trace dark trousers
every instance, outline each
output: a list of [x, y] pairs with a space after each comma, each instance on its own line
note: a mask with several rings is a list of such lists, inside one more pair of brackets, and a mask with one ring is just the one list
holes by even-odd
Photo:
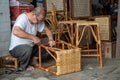
[[[38, 56], [38, 46], [36, 45], [32, 47], [30, 45], [24, 44], [22, 45], [16, 46], [15, 48], [10, 51], [11, 55], [17, 58], [18, 58], [20, 67], [20, 69], [21, 67], [24, 71], [28, 65], [29, 64], [31, 59], [33, 58], [31, 57]], [[48, 54], [46, 50], [42, 48], [41, 50], [42, 54], [42, 59], [43, 59], [47, 58]], [[43, 38], [45, 39], [41, 39], [41, 43], [47, 43], [48, 42], [48, 38]]]

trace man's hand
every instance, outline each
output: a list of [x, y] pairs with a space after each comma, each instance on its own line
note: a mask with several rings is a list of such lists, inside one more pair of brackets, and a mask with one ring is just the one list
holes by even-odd
[[33, 40], [34, 44], [40, 44], [41, 43], [39, 38], [35, 36], [34, 36]]
[[55, 45], [55, 41], [53, 40], [49, 40], [49, 46], [51, 47]]

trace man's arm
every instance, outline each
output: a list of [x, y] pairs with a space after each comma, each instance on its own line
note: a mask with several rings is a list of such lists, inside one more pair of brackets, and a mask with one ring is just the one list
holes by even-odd
[[48, 37], [49, 41], [49, 44], [51, 47], [55, 45], [55, 42], [53, 38], [53, 35], [50, 29], [46, 26], [44, 27], [44, 31]]
[[53, 35], [50, 29], [46, 26], [44, 28], [44, 32], [45, 32], [49, 39], [50, 40], [54, 40], [53, 37]]
[[40, 39], [37, 37], [28, 33], [23, 30], [18, 26], [16, 26], [13, 31], [13, 34], [18, 37], [26, 39], [29, 39], [34, 40], [32, 41], [36, 44], [40, 42]]

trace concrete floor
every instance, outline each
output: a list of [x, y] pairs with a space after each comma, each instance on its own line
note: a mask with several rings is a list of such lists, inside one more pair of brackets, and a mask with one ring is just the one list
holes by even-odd
[[100, 68], [100, 67], [96, 59], [94, 58], [83, 58], [81, 63], [82, 65], [81, 64], [82, 68], [82, 71], [78, 72], [71, 73], [58, 76], [55, 75], [51, 73], [35, 68], [37, 69], [30, 71], [25, 71], [20, 74], [8, 74], [6, 73], [10, 71], [11, 70], [4, 68], [0, 68], [0, 80], [120, 80], [120, 59], [103, 59], [103, 64], [104, 64], [103, 68]]

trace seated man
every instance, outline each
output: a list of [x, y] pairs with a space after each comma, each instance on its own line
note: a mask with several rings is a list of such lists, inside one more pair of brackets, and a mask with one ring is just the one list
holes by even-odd
[[35, 51], [38, 51], [38, 47], [34, 46], [39, 44], [40, 46], [41, 41], [45, 42], [45, 41], [36, 36], [37, 32], [41, 32], [44, 31], [48, 37], [47, 41], [51, 47], [52, 46], [55, 45], [55, 40], [54, 42], [52, 33], [47, 27], [44, 22], [45, 16], [46, 15], [45, 10], [42, 6], [40, 6], [35, 8], [30, 12], [28, 13], [24, 13], [20, 14], [16, 20], [14, 25], [13, 26], [12, 32], [11, 35], [11, 41], [10, 45], [9, 50], [12, 56], [17, 57], [19, 61], [19, 65], [20, 65], [17, 71], [20, 72], [20, 71], [29, 70], [33, 69], [35, 67], [29, 66], [29, 65], [32, 59], [32, 64], [37, 65], [38, 65], [37, 58], [38, 60], [38, 53]]

